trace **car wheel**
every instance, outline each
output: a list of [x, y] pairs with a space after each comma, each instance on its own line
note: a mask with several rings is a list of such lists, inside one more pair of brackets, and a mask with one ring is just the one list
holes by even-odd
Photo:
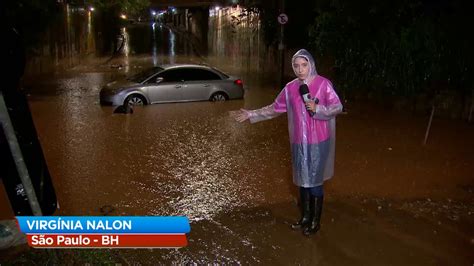
[[210, 101], [214, 102], [218, 102], [225, 101], [229, 98], [228, 97], [225, 93], [220, 92], [216, 92], [218, 93], [215, 93], [211, 96]]
[[146, 101], [144, 97], [140, 95], [136, 94], [131, 94], [133, 95], [128, 96], [124, 102], [124, 104], [126, 104], [134, 106], [141, 106], [146, 105]]

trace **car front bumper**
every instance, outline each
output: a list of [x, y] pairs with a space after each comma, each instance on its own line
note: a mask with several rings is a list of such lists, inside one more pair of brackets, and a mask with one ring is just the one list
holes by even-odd
[[119, 94], [112, 94], [114, 95], [107, 94], [102, 91], [100, 93], [100, 104], [103, 105], [108, 105], [115, 106], [122, 105], [124, 100], [124, 99], [119, 92]]

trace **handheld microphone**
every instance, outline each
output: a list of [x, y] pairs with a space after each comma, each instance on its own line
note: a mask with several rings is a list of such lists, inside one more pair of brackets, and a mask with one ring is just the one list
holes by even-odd
[[[313, 99], [311, 99], [311, 94], [309, 93], [309, 89], [307, 85], [308, 84], [302, 84], [301, 86], [300, 84], [299, 91], [302, 98], [303, 102], [306, 102], [305, 103], [313, 101]], [[314, 112], [307, 109], [311, 117], [314, 116]], [[319, 99], [317, 98], [315, 98], [314, 101], [317, 105], [319, 103]]]

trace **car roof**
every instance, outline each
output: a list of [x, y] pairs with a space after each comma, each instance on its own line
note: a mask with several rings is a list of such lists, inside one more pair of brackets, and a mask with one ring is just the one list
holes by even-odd
[[222, 78], [226, 79], [230, 77], [229, 75], [214, 67], [208, 65], [200, 64], [165, 64], [158, 66], [164, 69], [162, 70], [164, 71], [172, 69], [189, 68], [196, 68], [203, 69], [214, 72], [214, 73], [218, 74]]
[[211, 67], [206, 65], [194, 64], [165, 64], [159, 66], [166, 70], [176, 68], [197, 68], [210, 69], [214, 69]]

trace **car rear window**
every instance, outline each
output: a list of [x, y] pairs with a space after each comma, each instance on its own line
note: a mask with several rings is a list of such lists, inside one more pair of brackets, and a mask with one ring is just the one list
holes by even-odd
[[226, 79], [229, 78], [229, 75], [228, 75], [221, 71], [215, 68], [212, 68], [213, 70], [217, 72]]

